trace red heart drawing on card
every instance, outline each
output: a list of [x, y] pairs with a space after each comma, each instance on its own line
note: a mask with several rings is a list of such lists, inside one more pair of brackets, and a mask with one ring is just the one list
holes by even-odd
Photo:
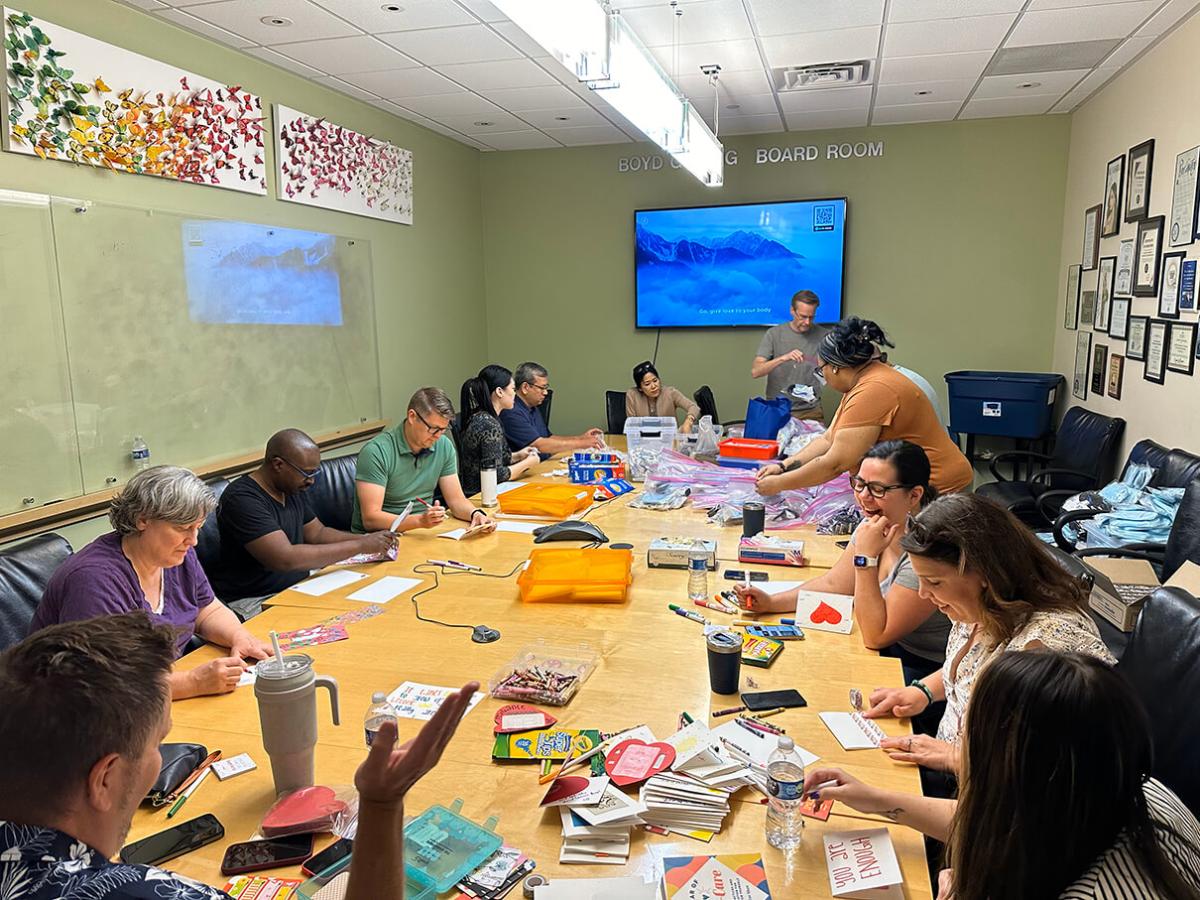
[[842, 614], [835, 608], [822, 601], [815, 609], [810, 616], [810, 620], [814, 623], [823, 623], [833, 625], [839, 624], [842, 620]]
[[494, 718], [495, 725], [494, 734], [514, 733], [551, 727], [558, 721], [555, 717], [543, 711], [524, 704], [509, 704], [496, 711]]
[[338, 799], [331, 788], [323, 786], [313, 786], [297, 790], [279, 799], [262, 820], [261, 826], [264, 836], [271, 837], [285, 834], [329, 830], [334, 816], [346, 810], [346, 803]]
[[630, 739], [619, 743], [608, 752], [605, 759], [605, 770], [610, 777], [611, 781], [619, 786], [625, 786], [643, 781], [660, 772], [667, 770], [675, 760], [675, 749], [668, 744], [660, 742], [650, 743], [635, 739]]
[[549, 790], [541, 802], [542, 807], [562, 800], [572, 796], [588, 788], [590, 783], [588, 777], [568, 775], [560, 778], [553, 782]]

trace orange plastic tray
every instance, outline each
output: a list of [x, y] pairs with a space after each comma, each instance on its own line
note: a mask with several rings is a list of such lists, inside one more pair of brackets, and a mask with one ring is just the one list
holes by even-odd
[[522, 599], [526, 602], [625, 602], [631, 580], [632, 551], [607, 549], [539, 548], [531, 551], [529, 564], [517, 579]]
[[592, 502], [592, 487], [584, 485], [529, 483], [502, 493], [497, 496], [500, 512], [508, 514], [565, 518], [590, 506]]
[[746, 459], [774, 459], [778, 454], [778, 442], [774, 440], [761, 440], [742, 438], [731, 438], [719, 442], [719, 456]]

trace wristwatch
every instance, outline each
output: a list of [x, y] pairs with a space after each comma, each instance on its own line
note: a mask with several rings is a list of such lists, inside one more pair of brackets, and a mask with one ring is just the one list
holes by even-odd
[[880, 558], [876, 557], [857, 554], [853, 558], [853, 564], [855, 568], [864, 569], [878, 567]]

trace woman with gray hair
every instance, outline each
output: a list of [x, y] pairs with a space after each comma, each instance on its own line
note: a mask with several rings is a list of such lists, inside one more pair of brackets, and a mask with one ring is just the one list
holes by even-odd
[[188, 469], [159, 465], [136, 474], [112, 500], [108, 514], [115, 531], [98, 538], [71, 557], [53, 574], [31, 623], [30, 632], [58, 623], [141, 610], [157, 621], [177, 629], [177, 654], [182, 652], [194, 634], [214, 644], [230, 648], [230, 655], [187, 671], [172, 672], [171, 683], [172, 699], [233, 691], [246, 667], [244, 659], [264, 659], [270, 654], [265, 644], [251, 635], [234, 614], [215, 597], [193, 549], [201, 526], [217, 502], [210, 488]]

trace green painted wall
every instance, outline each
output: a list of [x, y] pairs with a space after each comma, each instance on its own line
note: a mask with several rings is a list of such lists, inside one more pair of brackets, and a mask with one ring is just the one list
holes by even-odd
[[[603, 390], [629, 387], [631, 366], [654, 353], [655, 332], [634, 329], [632, 212], [636, 209], [845, 195], [849, 200], [845, 311], [880, 321], [898, 346], [892, 358], [915, 368], [944, 391], [943, 373], [960, 369], [1046, 369], [1051, 366], [1069, 117], [1046, 116], [730, 138], [725, 145], [739, 152], [739, 164], [726, 167], [724, 188], [707, 190], [683, 171], [619, 173], [618, 158], [649, 153], [646, 145], [627, 144], [560, 150], [488, 153], [481, 155], [489, 359], [511, 366], [531, 357], [548, 367], [556, 393], [552, 422], [558, 433], [604, 424]], [[663, 379], [688, 393], [703, 382], [712, 385], [722, 417], [741, 418], [746, 400], [766, 384], [748, 377], [760, 329], [663, 331], [658, 359]], [[811, 162], [755, 164], [754, 148], [816, 144], [821, 158]], [[884, 141], [882, 158], [826, 160], [828, 143]]]

